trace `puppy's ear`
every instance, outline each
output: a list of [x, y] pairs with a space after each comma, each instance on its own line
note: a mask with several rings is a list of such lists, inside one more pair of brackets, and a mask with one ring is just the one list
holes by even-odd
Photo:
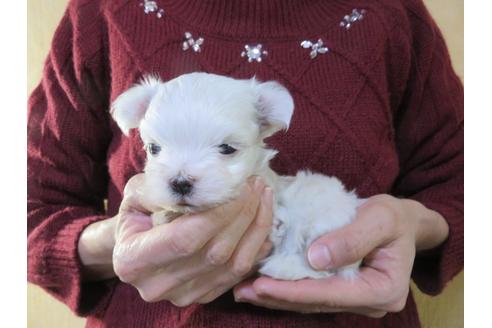
[[294, 108], [294, 102], [292, 97], [288, 90], [277, 82], [270, 81], [257, 85], [258, 91], [258, 99], [256, 105], [261, 137], [265, 138], [273, 134], [282, 129], [288, 129]]
[[138, 127], [140, 122], [143, 118], [151, 100], [156, 93], [159, 85], [161, 82], [156, 76], [146, 76], [137, 84], [118, 96], [111, 106], [111, 115], [125, 135], [128, 135], [130, 129]]

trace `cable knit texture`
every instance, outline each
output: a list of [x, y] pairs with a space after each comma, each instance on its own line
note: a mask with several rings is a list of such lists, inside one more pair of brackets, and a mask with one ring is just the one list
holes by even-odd
[[[296, 107], [290, 129], [268, 139], [269, 145], [281, 151], [271, 164], [279, 174], [293, 174], [301, 168], [336, 176], [364, 197], [382, 193], [415, 199], [445, 216], [451, 229], [448, 240], [437, 249], [417, 255], [412, 278], [425, 293], [438, 294], [463, 265], [463, 91], [461, 83], [452, 68], [444, 40], [421, 0], [336, 1], [276, 0], [204, 0], [156, 1], [166, 11], [163, 18], [145, 14], [139, 0], [72, 0], [56, 32], [41, 82], [30, 97], [28, 126], [28, 278], [68, 305], [77, 315], [88, 316], [88, 327], [420, 327], [416, 308], [411, 293], [404, 311], [376, 320], [350, 314], [303, 315], [289, 312], [273, 311], [235, 302], [230, 292], [209, 304], [178, 308], [167, 302], [145, 303], [134, 288], [115, 279], [96, 283], [81, 282], [81, 264], [77, 254], [77, 243], [81, 232], [88, 224], [116, 214], [126, 181], [144, 167], [145, 155], [137, 131], [125, 138], [109, 117], [109, 103], [145, 74], [157, 72], [164, 81], [196, 70], [242, 78], [256, 77], [261, 80], [277, 80], [292, 92]], [[261, 43], [268, 54], [261, 63], [250, 63], [240, 56], [245, 44]], [[205, 38], [201, 53], [182, 51], [181, 46], [186, 31]], [[331, 51], [311, 59], [308, 51], [299, 45], [304, 40], [317, 41], [320, 37]], [[367, 10], [364, 19], [345, 29], [338, 23], [355, 8]], [[106, 197], [108, 201], [107, 210], [102, 203]]]

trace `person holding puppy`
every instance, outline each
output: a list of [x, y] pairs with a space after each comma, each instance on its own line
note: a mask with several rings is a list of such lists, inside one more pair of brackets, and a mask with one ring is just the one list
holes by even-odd
[[[409, 287], [410, 278], [426, 293], [437, 294], [463, 266], [463, 92], [461, 83], [453, 72], [442, 36], [420, 0], [382, 1], [359, 8], [360, 4], [300, 1], [144, 1], [140, 7], [137, 1], [116, 2], [72, 0], [54, 38], [42, 81], [29, 100], [28, 173], [28, 278], [61, 300], [79, 315], [87, 316], [89, 327], [233, 327], [254, 326], [287, 327], [388, 326], [419, 327], [418, 315]], [[354, 222], [313, 242], [305, 256], [314, 269], [337, 268], [363, 259], [360, 275], [351, 281], [336, 277], [295, 281], [280, 281], [254, 275], [256, 263], [270, 253], [267, 237], [272, 226], [273, 191], [260, 179], [251, 178], [243, 187], [240, 196], [227, 204], [196, 214], [180, 217], [165, 225], [154, 227], [139, 191], [145, 154], [135, 130], [126, 138], [109, 115], [110, 103], [145, 73], [157, 73], [165, 81], [191, 71], [206, 71], [236, 77], [279, 81], [293, 93], [296, 109], [289, 131], [268, 141], [281, 153], [271, 162], [276, 171], [286, 175], [303, 168], [337, 177], [369, 201], [359, 208]]]

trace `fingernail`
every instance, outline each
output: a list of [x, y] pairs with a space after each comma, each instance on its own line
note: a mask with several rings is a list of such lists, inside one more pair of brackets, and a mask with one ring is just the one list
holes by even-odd
[[328, 248], [324, 245], [314, 245], [309, 249], [308, 254], [308, 259], [311, 266], [315, 269], [328, 269], [330, 264], [331, 258]]
[[238, 290], [235, 295], [235, 300], [236, 302], [240, 302], [247, 299], [253, 299], [255, 296], [256, 295], [252, 287], [245, 287]]

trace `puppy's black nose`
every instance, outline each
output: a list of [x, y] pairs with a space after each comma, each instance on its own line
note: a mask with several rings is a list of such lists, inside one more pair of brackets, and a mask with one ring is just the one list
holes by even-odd
[[175, 179], [170, 182], [170, 184], [171, 188], [174, 193], [184, 196], [190, 193], [193, 187], [192, 183], [190, 181], [183, 179]]

